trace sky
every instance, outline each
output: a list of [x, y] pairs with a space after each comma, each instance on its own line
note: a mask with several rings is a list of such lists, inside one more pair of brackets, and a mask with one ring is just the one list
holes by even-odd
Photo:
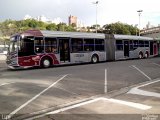
[[[85, 26], [89, 26], [95, 24], [96, 22], [96, 5], [92, 3], [98, 1], [96, 0], [0, 0], [0, 21], [3, 21], [7, 19], [18, 20], [22, 20], [26, 14], [31, 15], [29, 16], [36, 17], [42, 15], [52, 19], [59, 18], [61, 18], [63, 22], [68, 23], [68, 16], [71, 15], [75, 16], [85, 24]], [[160, 24], [160, 1], [158, 0], [98, 0], [99, 2], [97, 8], [97, 23], [103, 26], [103, 25], [117, 22], [128, 23], [126, 24], [134, 25], [139, 24], [139, 17], [137, 11], [138, 10], [143, 10], [143, 11], [140, 18], [140, 25], [141, 29], [145, 27], [148, 22], [155, 26], [159, 26], [157, 25]]]

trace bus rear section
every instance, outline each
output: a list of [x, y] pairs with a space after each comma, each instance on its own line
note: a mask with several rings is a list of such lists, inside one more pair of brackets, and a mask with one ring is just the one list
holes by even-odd
[[121, 60], [126, 59], [141, 58], [139, 59], [144, 58], [153, 57], [158, 55], [158, 46], [157, 41], [152, 38], [148, 37], [135, 36], [131, 35], [106, 35], [107, 43], [107, 47], [108, 51], [107, 52], [108, 60]]

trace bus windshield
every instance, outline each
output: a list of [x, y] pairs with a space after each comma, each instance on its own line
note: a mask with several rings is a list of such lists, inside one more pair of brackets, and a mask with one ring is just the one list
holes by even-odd
[[17, 42], [18, 41], [11, 41], [9, 47], [9, 53], [16, 52], [17, 50], [17, 45], [18, 47]]
[[18, 36], [20, 35], [16, 35], [16, 36], [11, 37], [10, 41], [9, 50], [8, 48], [9, 52], [8, 50], [9, 53], [16, 52], [17, 52], [18, 46], [18, 42], [20, 37]]

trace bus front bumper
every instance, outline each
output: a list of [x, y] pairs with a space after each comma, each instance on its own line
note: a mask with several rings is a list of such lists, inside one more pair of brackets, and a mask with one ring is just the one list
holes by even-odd
[[8, 65], [8, 68], [16, 70], [21, 69], [25, 69], [32, 68], [32, 66], [24, 66], [26, 67], [20, 66], [16, 66]]

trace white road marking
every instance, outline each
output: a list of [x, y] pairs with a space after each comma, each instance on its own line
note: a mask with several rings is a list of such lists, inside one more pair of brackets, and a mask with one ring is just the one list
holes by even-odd
[[160, 98], [160, 94], [159, 93], [151, 92], [143, 90], [141, 90], [137, 88], [134, 88], [132, 89], [128, 92], [126, 93], [130, 94], [134, 94], [146, 96], [156, 97]]
[[2, 86], [12, 84], [16, 82], [11, 82], [9, 83], [4, 83], [0, 84], [0, 86]]
[[[78, 102], [72, 102], [68, 104], [71, 104], [70, 106], [68, 105], [68, 107], [61, 108], [57, 110], [51, 112], [45, 113], [40, 115], [25, 119], [26, 120], [32, 120], [43, 117], [50, 114], [54, 114], [65, 111], [71, 109], [82, 106], [83, 105], [89, 104], [90, 103], [95, 102], [101, 99], [102, 98], [95, 98], [97, 99], [93, 99], [86, 102], [81, 102], [81, 101], [85, 101], [88, 99], [84, 99], [80, 101], [78, 100], [79, 104], [76, 103]], [[75, 105], [72, 105], [73, 103]], [[34, 114], [34, 113], [33, 112], [33, 114]]]
[[156, 80], [151, 82], [138, 86], [139, 87], [135, 87], [137, 88], [143, 87], [157, 82], [160, 82], [160, 80]]
[[139, 95], [148, 96], [156, 97], [160, 98], [160, 93], [152, 92], [147, 91], [138, 89], [141, 87], [142, 87], [158, 82], [160, 82], [160, 80], [155, 80], [157, 81], [150, 82], [146, 84], [142, 85], [141, 85], [137, 87], [132, 88], [129, 92], [126, 93], [131, 94], [135, 94]]
[[48, 113], [46, 114], [55, 114], [68, 110], [79, 107], [85, 105], [95, 102], [100, 101], [98, 100], [103, 100], [115, 103], [121, 104], [135, 108], [143, 110], [147, 110], [153, 107], [149, 106], [137, 103], [125, 101], [114, 99], [110, 99], [101, 97], [99, 98], [98, 98], [88, 101], [77, 104], [64, 108], [59, 109]]
[[155, 63], [151, 63], [153, 64], [160, 67], [160, 64]]
[[142, 110], [147, 110], [153, 107], [146, 105], [138, 103], [131, 102], [120, 100], [115, 99], [111, 99], [103, 98], [103, 99], [111, 102], [120, 104], [124, 105], [135, 108]]
[[151, 78], [142, 71], [137, 67], [134, 65], [131, 66], [137, 70], [146, 77], [150, 80], [153, 80]]
[[104, 89], [104, 93], [107, 93], [107, 69], [105, 69], [105, 78]]
[[42, 94], [48, 90], [56, 84], [65, 78], [68, 74], [67, 74], [63, 76], [62, 77], [52, 84], [47, 88], [45, 89], [41, 92], [35, 96], [31, 99], [29, 100], [18, 108], [12, 112], [8, 115], [7, 114], [6, 119], [9, 119], [20, 110], [33, 101], [37, 98]]
[[94, 99], [84, 102], [82, 102], [78, 104], [73, 105], [59, 109], [51, 112], [46, 113], [41, 115], [26, 119], [24, 120], [31, 120], [46, 116], [46, 115], [55, 114], [66, 111], [72, 109], [82, 106], [92, 103], [96, 102], [100, 100], [102, 100], [112, 102], [118, 104], [126, 105], [127, 106], [142, 110], [147, 110], [153, 107], [146, 105], [138, 103], [131, 102], [125, 101], [114, 99], [110, 99], [102, 97], [99, 98]]
[[68, 110], [79, 107], [85, 105], [95, 102], [101, 100], [101, 98], [98, 98], [88, 101], [77, 104], [69, 106], [69, 107], [62, 108], [48, 113], [46, 114], [55, 114]]

